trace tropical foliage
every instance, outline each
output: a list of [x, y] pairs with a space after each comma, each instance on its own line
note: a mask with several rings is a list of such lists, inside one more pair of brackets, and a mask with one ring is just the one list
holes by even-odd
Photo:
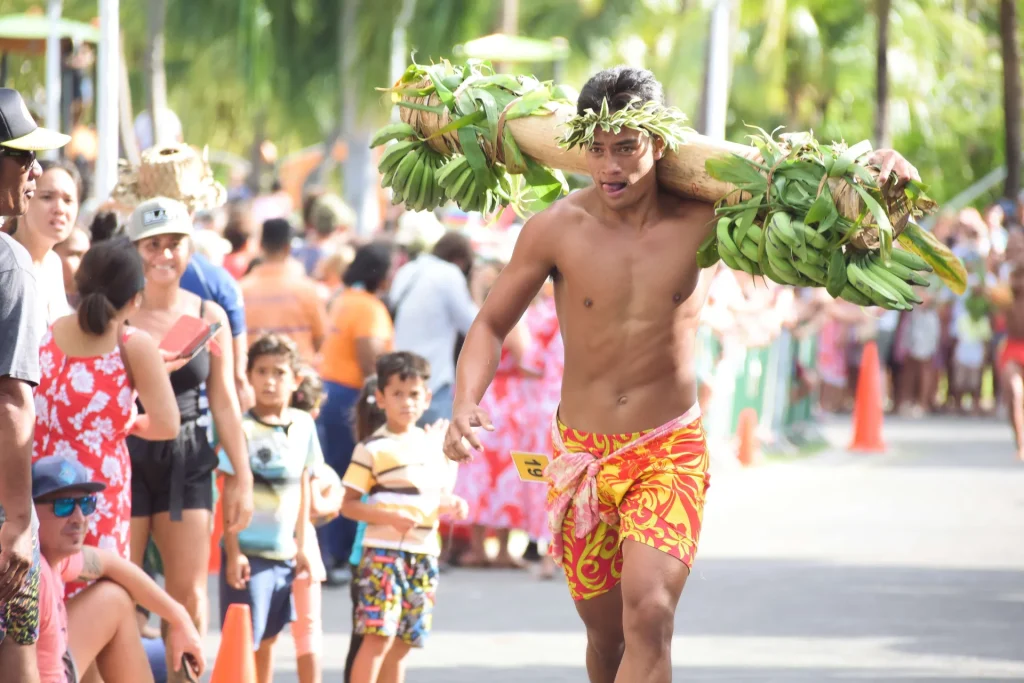
[[[188, 139], [245, 155], [251, 145], [258, 116], [263, 115], [264, 130], [283, 153], [324, 140], [336, 127], [346, 98], [367, 128], [384, 122], [389, 115], [377, 87], [388, 86], [392, 23], [404, 0], [175, 0], [166, 3], [166, 65], [170, 105], [183, 117]], [[931, 194], [941, 202], [1003, 162], [1003, 124], [998, 4], [989, 0], [892, 0], [889, 34], [889, 117], [892, 145], [906, 154], [932, 182]], [[850, 142], [872, 137], [875, 115], [876, 0], [737, 0], [734, 24], [728, 138], [742, 141], [751, 123], [766, 128], [813, 129], [819, 139], [844, 139]], [[707, 0], [532, 0], [519, 3], [518, 32], [535, 38], [566, 36], [573, 51], [565, 70], [567, 82], [577, 87], [596, 69], [624, 62], [649, 67], [663, 80], [671, 103], [694, 115], [701, 100], [709, 9]], [[420, 63], [452, 56], [455, 45], [495, 31], [501, 23], [501, 1], [417, 0], [407, 35], [408, 48]], [[135, 110], [145, 105], [143, 82], [147, 0], [121, 0], [121, 14]], [[14, 70], [19, 88], [40, 83], [44, 74], [43, 59], [32, 59]], [[87, 20], [95, 16], [97, 0], [64, 0], [65, 17]], [[353, 73], [340, 74], [342, 35], [358, 41]], [[16, 12], [45, 4], [45, 0], [0, 0], [0, 12]], [[554, 75], [550, 64], [510, 65], [548, 79]], [[341, 26], [347, 9], [354, 25]]]

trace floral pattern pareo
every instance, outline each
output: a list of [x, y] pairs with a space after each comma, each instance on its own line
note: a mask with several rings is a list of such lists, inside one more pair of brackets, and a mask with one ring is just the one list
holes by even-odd
[[[44, 335], [40, 349], [41, 382], [35, 392], [36, 422], [32, 460], [55, 455], [78, 461], [88, 469], [92, 478], [107, 484], [107, 488], [98, 494], [97, 511], [89, 517], [86, 544], [110, 550], [129, 560], [131, 500], [131, 465], [125, 439], [137, 418], [136, 394], [130, 385], [118, 345], [109, 353], [96, 357], [68, 357], [53, 340], [52, 329]], [[123, 340], [136, 332], [130, 328], [125, 329]]]

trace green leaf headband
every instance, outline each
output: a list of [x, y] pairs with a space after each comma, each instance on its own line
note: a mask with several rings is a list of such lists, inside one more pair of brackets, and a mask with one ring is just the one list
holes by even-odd
[[614, 112], [609, 112], [608, 99], [603, 98], [600, 111], [596, 113], [588, 107], [582, 115], [576, 115], [566, 122], [569, 131], [558, 142], [563, 148], [570, 149], [576, 146], [587, 147], [593, 142], [594, 134], [597, 127], [607, 132], [618, 134], [624, 128], [630, 128], [661, 138], [668, 149], [673, 150], [685, 142], [684, 133], [694, 131], [684, 125], [688, 119], [682, 112], [673, 107], [666, 107], [653, 101], [647, 101], [638, 107], [634, 106], [640, 99], [635, 97], [623, 108]]

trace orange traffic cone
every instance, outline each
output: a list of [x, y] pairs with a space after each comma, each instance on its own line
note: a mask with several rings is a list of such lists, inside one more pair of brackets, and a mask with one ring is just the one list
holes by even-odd
[[742, 466], [749, 467], [757, 462], [759, 454], [759, 444], [757, 436], [758, 420], [756, 409], [749, 407], [742, 410], [739, 416], [737, 431], [738, 445], [738, 460]]
[[250, 606], [242, 604], [231, 604], [228, 608], [222, 628], [221, 640], [210, 683], [256, 683], [256, 667]]
[[853, 418], [853, 436], [848, 450], [867, 452], [882, 452], [886, 450], [882, 435], [883, 421], [884, 414], [880, 364], [877, 346], [874, 341], [869, 341], [864, 347], [856, 390]]

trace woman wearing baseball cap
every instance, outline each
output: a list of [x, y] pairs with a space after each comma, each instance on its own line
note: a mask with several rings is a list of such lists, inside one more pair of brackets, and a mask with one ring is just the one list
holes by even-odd
[[168, 593], [188, 608], [201, 633], [205, 633], [208, 615], [207, 580], [213, 504], [213, 473], [219, 461], [208, 439], [206, 428], [197, 422], [203, 413], [199, 388], [205, 383], [215, 430], [236, 474], [226, 478], [223, 499], [225, 528], [238, 532], [247, 526], [253, 513], [252, 480], [233, 380], [232, 344], [226, 315], [221, 307], [182, 289], [178, 283], [188, 264], [192, 249], [192, 220], [184, 203], [164, 197], [158, 197], [139, 203], [128, 220], [127, 234], [142, 256], [145, 284], [141, 309], [132, 317], [131, 324], [149, 333], [155, 340], [163, 339], [183, 314], [222, 324], [209, 349], [204, 349], [169, 376], [181, 414], [181, 427], [176, 439], [158, 442], [129, 438], [128, 445], [133, 468], [131, 543], [132, 560], [141, 567], [150, 534], [161, 554]]

